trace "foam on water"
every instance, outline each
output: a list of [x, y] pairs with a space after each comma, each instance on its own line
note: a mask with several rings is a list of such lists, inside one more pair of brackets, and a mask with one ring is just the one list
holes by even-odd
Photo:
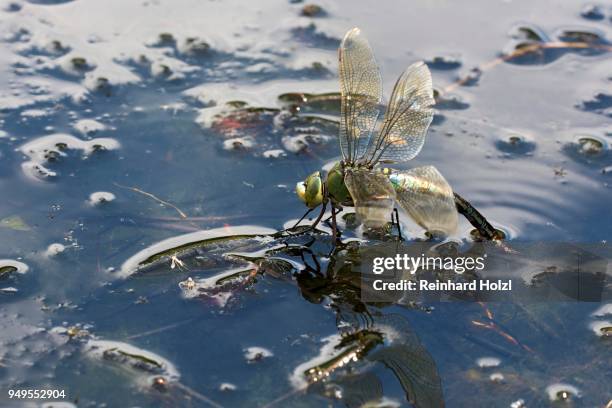
[[76, 150], [81, 152], [84, 158], [97, 151], [104, 150], [113, 150], [117, 149], [121, 146], [117, 140], [110, 138], [98, 138], [84, 141], [68, 134], [53, 134], [35, 139], [21, 146], [19, 150], [30, 159], [21, 164], [22, 169], [26, 176], [38, 180], [43, 180], [56, 177], [58, 173], [47, 168], [48, 163], [67, 156], [66, 150]]

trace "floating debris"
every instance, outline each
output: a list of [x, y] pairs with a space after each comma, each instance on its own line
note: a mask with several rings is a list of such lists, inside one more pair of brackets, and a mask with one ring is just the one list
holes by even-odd
[[228, 392], [235, 391], [237, 388], [237, 386], [231, 383], [221, 383], [219, 387], [219, 390], [223, 392]]
[[20, 115], [22, 118], [29, 119], [36, 119], [45, 118], [51, 115], [51, 111], [47, 109], [28, 109], [23, 111], [22, 111]]
[[608, 321], [593, 321], [589, 326], [596, 336], [606, 338], [612, 337], [612, 322]]
[[253, 267], [247, 267], [245, 268], [233, 268], [226, 270], [208, 278], [204, 278], [195, 280], [189, 277], [184, 281], [180, 282], [178, 286], [182, 289], [184, 297], [189, 299], [194, 298], [208, 299], [213, 301], [219, 307], [224, 308], [235, 294], [237, 289], [243, 288], [250, 283], [253, 282], [253, 278], [259, 273], [264, 273]]
[[477, 366], [481, 368], [490, 368], [499, 366], [501, 364], [501, 360], [497, 358], [493, 357], [481, 357], [483, 358], [479, 358], [476, 362]]
[[462, 63], [460, 57], [457, 55], [448, 55], [435, 56], [430, 60], [425, 61], [429, 68], [439, 70], [452, 70], [461, 67]]
[[38, 138], [31, 141], [18, 148], [30, 159], [22, 164], [22, 169], [27, 176], [39, 180], [56, 177], [57, 173], [46, 168], [47, 163], [56, 161], [63, 157], [67, 157], [67, 150], [80, 150], [85, 157], [92, 153], [104, 150], [113, 150], [117, 149], [121, 146], [115, 139], [107, 138], [100, 138], [84, 141], [68, 134], [62, 134], [58, 133]]
[[2, 9], [8, 12], [17, 12], [21, 10], [22, 9], [22, 5], [16, 2], [10, 2]]
[[311, 23], [306, 26], [299, 26], [291, 29], [291, 33], [295, 40], [299, 41], [307, 45], [314, 47], [328, 49], [337, 49], [341, 40], [322, 31], [321, 32], [314, 23]]
[[277, 159], [286, 156], [286, 152], [284, 150], [280, 149], [272, 149], [263, 152], [263, 157], [268, 158]]
[[525, 400], [521, 399], [518, 399], [510, 404], [510, 408], [526, 408], [526, 405]]
[[130, 344], [121, 342], [104, 340], [89, 340], [84, 347], [84, 353], [89, 357], [101, 363], [111, 363], [117, 366], [145, 377], [138, 379], [142, 386], [149, 387], [154, 386], [156, 382], [159, 384], [159, 377], [164, 378], [166, 382], [174, 382], [178, 381], [180, 374], [172, 363], [160, 356], [149, 351], [138, 348]]
[[159, 34], [156, 41], [155, 40], [154, 45], [159, 46], [175, 46], [176, 44], [176, 40], [172, 33], [165, 32]]
[[152, 76], [158, 78], [171, 78], [173, 74], [173, 70], [167, 65], [159, 61], [157, 61], [152, 63], [150, 67], [150, 71]]
[[108, 129], [105, 125], [95, 120], [91, 119], [81, 119], [73, 124], [74, 129], [76, 130], [84, 136], [89, 136], [101, 131]]
[[510, 158], [516, 155], [529, 155], [535, 150], [536, 146], [532, 140], [526, 136], [518, 133], [510, 133], [503, 136], [497, 140], [495, 144], [498, 149], [499, 150], [507, 154], [507, 155], [503, 157]]
[[579, 43], [584, 43], [590, 45], [599, 45], [608, 44], [605, 38], [605, 34], [602, 32], [591, 28], [585, 27], [579, 27], [573, 28], [561, 29], [556, 33], [558, 38], [562, 41], [570, 43], [574, 42]]
[[189, 269], [184, 265], [186, 264], [175, 255], [174, 254], [171, 258], [170, 269], [176, 269], [174, 268], [183, 269]]
[[270, 350], [260, 347], [253, 346], [248, 348], [244, 350], [244, 356], [248, 363], [254, 363], [273, 356], [273, 354]]
[[14, 287], [3, 287], [5, 288], [0, 288], [0, 292], [6, 294], [13, 294], [18, 293], [18, 289]]
[[26, 223], [21, 217], [17, 215], [13, 215], [0, 220], [0, 227], [9, 229], [17, 231], [30, 231], [31, 227], [28, 225]]
[[489, 376], [490, 381], [494, 382], [495, 383], [501, 383], [505, 380], [505, 376], [501, 373], [497, 372], [493, 373]]
[[90, 195], [88, 202], [91, 206], [100, 206], [110, 202], [114, 201], [116, 197], [113, 193], [100, 191], [102, 192], [95, 192]]
[[463, 101], [460, 96], [457, 95], [441, 94], [440, 91], [434, 90], [434, 98], [436, 102], [435, 107], [440, 110], [462, 110], [467, 109], [471, 106], [468, 103]]
[[[339, 107], [339, 101], [335, 98], [329, 99], [322, 95], [314, 95], [309, 100], [309, 94], [290, 93], [281, 95], [278, 100], [284, 109], [257, 107], [251, 107], [242, 101], [229, 101], [223, 105], [212, 108], [201, 109], [201, 113], [195, 121], [202, 126], [211, 128], [225, 138], [223, 145], [225, 150], [248, 151], [255, 157], [271, 158], [276, 154], [281, 154], [280, 150], [297, 153], [312, 149], [318, 151], [329, 141], [335, 138], [330, 136], [338, 132], [338, 122], [331, 120], [326, 117], [304, 114], [304, 112], [320, 112], [329, 115], [335, 115]], [[323, 111], [329, 108], [334, 112]]]
[[103, 95], [110, 98], [112, 91], [112, 85], [111, 81], [107, 78], [102, 76], [96, 76], [92, 74], [87, 74], [83, 81], [83, 85], [89, 90]]
[[189, 56], [198, 57], [207, 56], [211, 48], [210, 44], [206, 41], [198, 37], [189, 37], [184, 40], [179, 47], [179, 52]]
[[602, 336], [607, 338], [612, 337], [612, 323], [611, 325], [603, 327], [600, 328], [600, 333], [601, 331]]
[[573, 142], [566, 143], [562, 149], [569, 157], [578, 162], [585, 163], [602, 162], [608, 157], [609, 149], [608, 143], [603, 138], [592, 135], [586, 135], [582, 134], [575, 137]]
[[[116, 276], [126, 278], [154, 267], [161, 265], [167, 270], [173, 256], [181, 257], [185, 254], [196, 249], [211, 246], [216, 247], [222, 244], [228, 244], [234, 242], [244, 245], [251, 243], [261, 244], [270, 239], [268, 236], [278, 231], [272, 229], [255, 226], [233, 226], [200, 231], [169, 238], [146, 248], [125, 261]], [[199, 263], [206, 261], [198, 258]]]
[[612, 315], [612, 303], [608, 303], [601, 306], [591, 314], [591, 316], [596, 317], [603, 317], [608, 315]]
[[254, 147], [256, 141], [252, 137], [248, 136], [245, 137], [241, 137], [229, 139], [224, 141], [223, 146], [224, 150], [248, 150]]
[[473, 86], [477, 85], [483, 73], [481, 69], [477, 67], [473, 67], [475, 68], [470, 69], [467, 74], [463, 75], [458, 78], [457, 79], [462, 86]]
[[578, 143], [580, 147], [580, 153], [587, 155], [596, 156], [602, 154], [606, 147], [603, 141], [594, 137], [586, 136], [582, 136], [578, 138]]
[[593, 96], [591, 100], [584, 101], [576, 107], [584, 111], [591, 112], [609, 117], [612, 117], [612, 95], [607, 93], [599, 92]]
[[77, 325], [68, 327], [67, 328], [61, 327], [57, 327], [52, 329], [54, 333], [66, 335], [71, 339], [85, 339], [91, 337], [91, 333], [87, 329], [83, 327], [78, 323]]
[[560, 383], [550, 385], [545, 389], [549, 397], [550, 401], [555, 402], [566, 402], [574, 398], [580, 398], [580, 391], [575, 387], [571, 385]]
[[63, 244], [57, 243], [52, 243], [54, 244], [50, 244], [45, 252], [45, 256], [50, 257], [54, 257], [59, 255], [64, 252], [66, 248]]
[[151, 382], [151, 386], [158, 391], [162, 392], [166, 392], [168, 389], [168, 379], [162, 376], [156, 376], [152, 378]]
[[336, 368], [340, 368], [354, 359], [357, 360], [357, 355], [351, 347], [350, 352], [348, 347], [344, 348], [340, 347], [341, 339], [341, 335], [332, 335], [322, 339], [323, 345], [319, 351], [319, 355], [297, 366], [290, 377], [290, 381], [294, 388], [299, 389], [303, 388], [310, 384], [330, 375]]
[[600, 55], [609, 49], [608, 43], [601, 32], [584, 27], [557, 30], [553, 38], [538, 27], [533, 25], [521, 25], [514, 28], [511, 32], [512, 42], [504, 49], [503, 56], [504, 61], [515, 64], [549, 64], [569, 52], [589, 56]]
[[0, 259], [0, 280], [5, 279], [9, 277], [15, 273], [24, 274], [28, 272], [29, 268], [26, 264], [18, 261], [7, 259]]
[[282, 106], [292, 111], [298, 111], [303, 113], [308, 112], [308, 113], [317, 112], [324, 113], [330, 115], [340, 115], [341, 94], [337, 92], [331, 92], [329, 93], [312, 94], [310, 93], [287, 93], [279, 95], [278, 99]]
[[325, 15], [325, 13], [322, 7], [318, 5], [314, 4], [308, 4], [304, 6], [303, 7], [301, 11], [301, 15], [308, 17], [319, 17]]
[[593, 4], [586, 4], [582, 9], [580, 13], [581, 16], [587, 19], [592, 20], [601, 20], [605, 18], [605, 16], [603, 10], [599, 5]]
[[95, 65], [89, 63], [84, 57], [78, 56], [73, 56], [69, 54], [59, 59], [59, 66], [62, 71], [67, 74], [78, 76], [82, 75], [86, 72], [94, 69]]
[[312, 144], [320, 144], [328, 142], [331, 139], [330, 136], [319, 134], [299, 134], [292, 136], [283, 136], [282, 141], [283, 147], [288, 151], [293, 153], [297, 153], [301, 152], [305, 150]]

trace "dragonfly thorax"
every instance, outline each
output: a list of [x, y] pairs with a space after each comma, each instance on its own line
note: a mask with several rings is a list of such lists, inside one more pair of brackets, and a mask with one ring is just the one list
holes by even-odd
[[326, 178], [325, 185], [329, 196], [333, 202], [343, 205], [349, 206], [353, 206], [353, 201], [345, 183], [345, 179], [344, 162], [337, 162], [328, 173]]

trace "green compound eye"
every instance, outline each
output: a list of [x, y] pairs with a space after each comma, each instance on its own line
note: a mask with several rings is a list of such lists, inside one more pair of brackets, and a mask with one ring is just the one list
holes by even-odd
[[323, 195], [322, 180], [319, 172], [315, 172], [306, 178], [305, 182], [298, 182], [296, 185], [296, 193], [301, 201], [302, 201], [310, 208], [314, 208], [321, 204], [323, 200]]
[[302, 202], [306, 203], [306, 186], [305, 182], [298, 182], [297, 184], [296, 182], [296, 186], [295, 190], [298, 197]]

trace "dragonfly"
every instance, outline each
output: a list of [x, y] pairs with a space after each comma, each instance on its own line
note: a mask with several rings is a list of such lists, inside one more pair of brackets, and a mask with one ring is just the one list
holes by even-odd
[[[339, 47], [339, 73], [341, 89], [339, 142], [342, 159], [334, 164], [328, 172], [316, 171], [295, 186], [297, 195], [309, 208], [294, 228], [314, 209], [321, 206], [321, 211], [310, 227], [316, 227], [326, 212], [327, 205], [331, 204], [331, 220], [334, 242], [338, 236], [336, 215], [346, 206], [354, 207], [359, 221], [367, 228], [381, 228], [391, 218], [396, 224], [401, 238], [397, 204], [419, 225], [433, 236], [449, 236], [458, 228], [458, 214], [464, 215], [484, 239], [496, 239], [497, 231], [470, 203], [455, 193], [443, 175], [433, 166], [424, 166], [402, 171], [383, 166], [388, 163], [405, 163], [417, 156], [424, 144], [426, 135], [434, 115], [434, 100], [431, 74], [426, 64], [421, 61], [411, 64], [397, 80], [386, 108], [383, 103], [382, 77], [371, 47], [359, 28], [354, 28], [346, 33]], [[385, 116], [379, 121], [383, 110]]]

